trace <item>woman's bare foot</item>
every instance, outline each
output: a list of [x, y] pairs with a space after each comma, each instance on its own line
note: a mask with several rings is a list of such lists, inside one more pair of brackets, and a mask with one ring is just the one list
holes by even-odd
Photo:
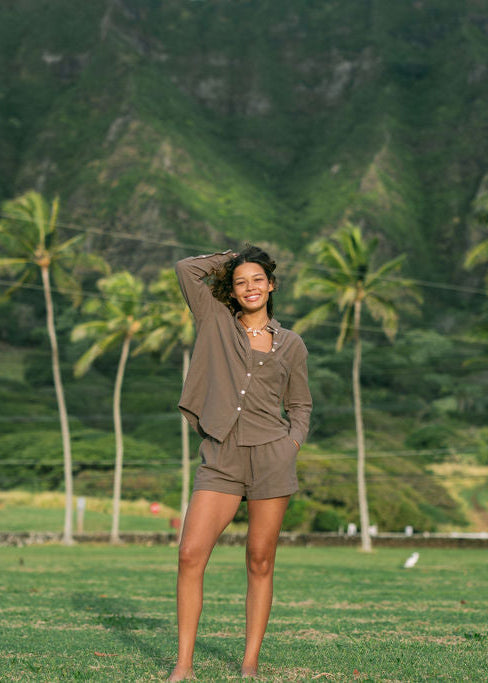
[[253, 666], [245, 666], [243, 665], [241, 669], [241, 677], [244, 678], [255, 678], [257, 675], [257, 667]]
[[172, 672], [167, 680], [172, 682], [177, 681], [194, 680], [195, 676], [192, 668], [181, 667], [177, 665]]

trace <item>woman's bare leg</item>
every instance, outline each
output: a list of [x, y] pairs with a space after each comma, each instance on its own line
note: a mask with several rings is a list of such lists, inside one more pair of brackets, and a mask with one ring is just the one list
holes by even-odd
[[257, 674], [259, 653], [268, 621], [271, 607], [273, 591], [273, 574], [277, 543], [282, 522], [289, 500], [289, 496], [271, 499], [248, 501], [248, 507], [249, 525], [246, 556], [248, 579], [248, 587], [246, 603], [246, 647], [241, 671], [244, 677], [251, 677]]
[[241, 496], [200, 490], [193, 493], [186, 516], [180, 544], [177, 589], [178, 635], [179, 643], [177, 663], [169, 678], [170, 681], [180, 681], [193, 677], [193, 655], [199, 618], [201, 613], [203, 598], [203, 574], [212, 550], [219, 536], [235, 515], [241, 500]]

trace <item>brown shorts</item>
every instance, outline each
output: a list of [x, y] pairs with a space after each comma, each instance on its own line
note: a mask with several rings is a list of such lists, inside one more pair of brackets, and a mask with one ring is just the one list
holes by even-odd
[[298, 449], [294, 441], [287, 435], [277, 440], [256, 446], [238, 446], [236, 439], [236, 430], [234, 428], [222, 443], [208, 436], [201, 443], [199, 452], [203, 461], [195, 473], [194, 490], [208, 490], [240, 495], [249, 500], [258, 500], [290, 495], [298, 490], [296, 471], [296, 457]]

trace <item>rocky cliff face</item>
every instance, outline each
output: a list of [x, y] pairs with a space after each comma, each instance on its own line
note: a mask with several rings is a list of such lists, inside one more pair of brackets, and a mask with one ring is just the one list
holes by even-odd
[[488, 149], [488, 8], [479, 1], [438, 0], [392, 3], [388, 0], [365, 1], [245, 0], [152, 1], [116, 0], [68, 8], [59, 0], [42, 7], [33, 0], [4, 3], [0, 9], [1, 68], [8, 76], [1, 91], [5, 114], [0, 129], [4, 198], [33, 186], [48, 194], [61, 193], [66, 229], [93, 228], [89, 243], [104, 250], [113, 261], [136, 268], [154, 268], [184, 251], [247, 238], [298, 248], [319, 232], [333, 230], [347, 214], [381, 237], [385, 252], [406, 251], [416, 275], [459, 276], [459, 256], [481, 232], [473, 216], [485, 196]]

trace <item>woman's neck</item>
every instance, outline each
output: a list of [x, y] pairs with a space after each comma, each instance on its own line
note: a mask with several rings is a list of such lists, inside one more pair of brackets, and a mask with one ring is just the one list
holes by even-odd
[[258, 311], [249, 313], [242, 311], [240, 318], [242, 323], [247, 327], [258, 328], [265, 326], [269, 321], [269, 317], [266, 310], [262, 310]]

